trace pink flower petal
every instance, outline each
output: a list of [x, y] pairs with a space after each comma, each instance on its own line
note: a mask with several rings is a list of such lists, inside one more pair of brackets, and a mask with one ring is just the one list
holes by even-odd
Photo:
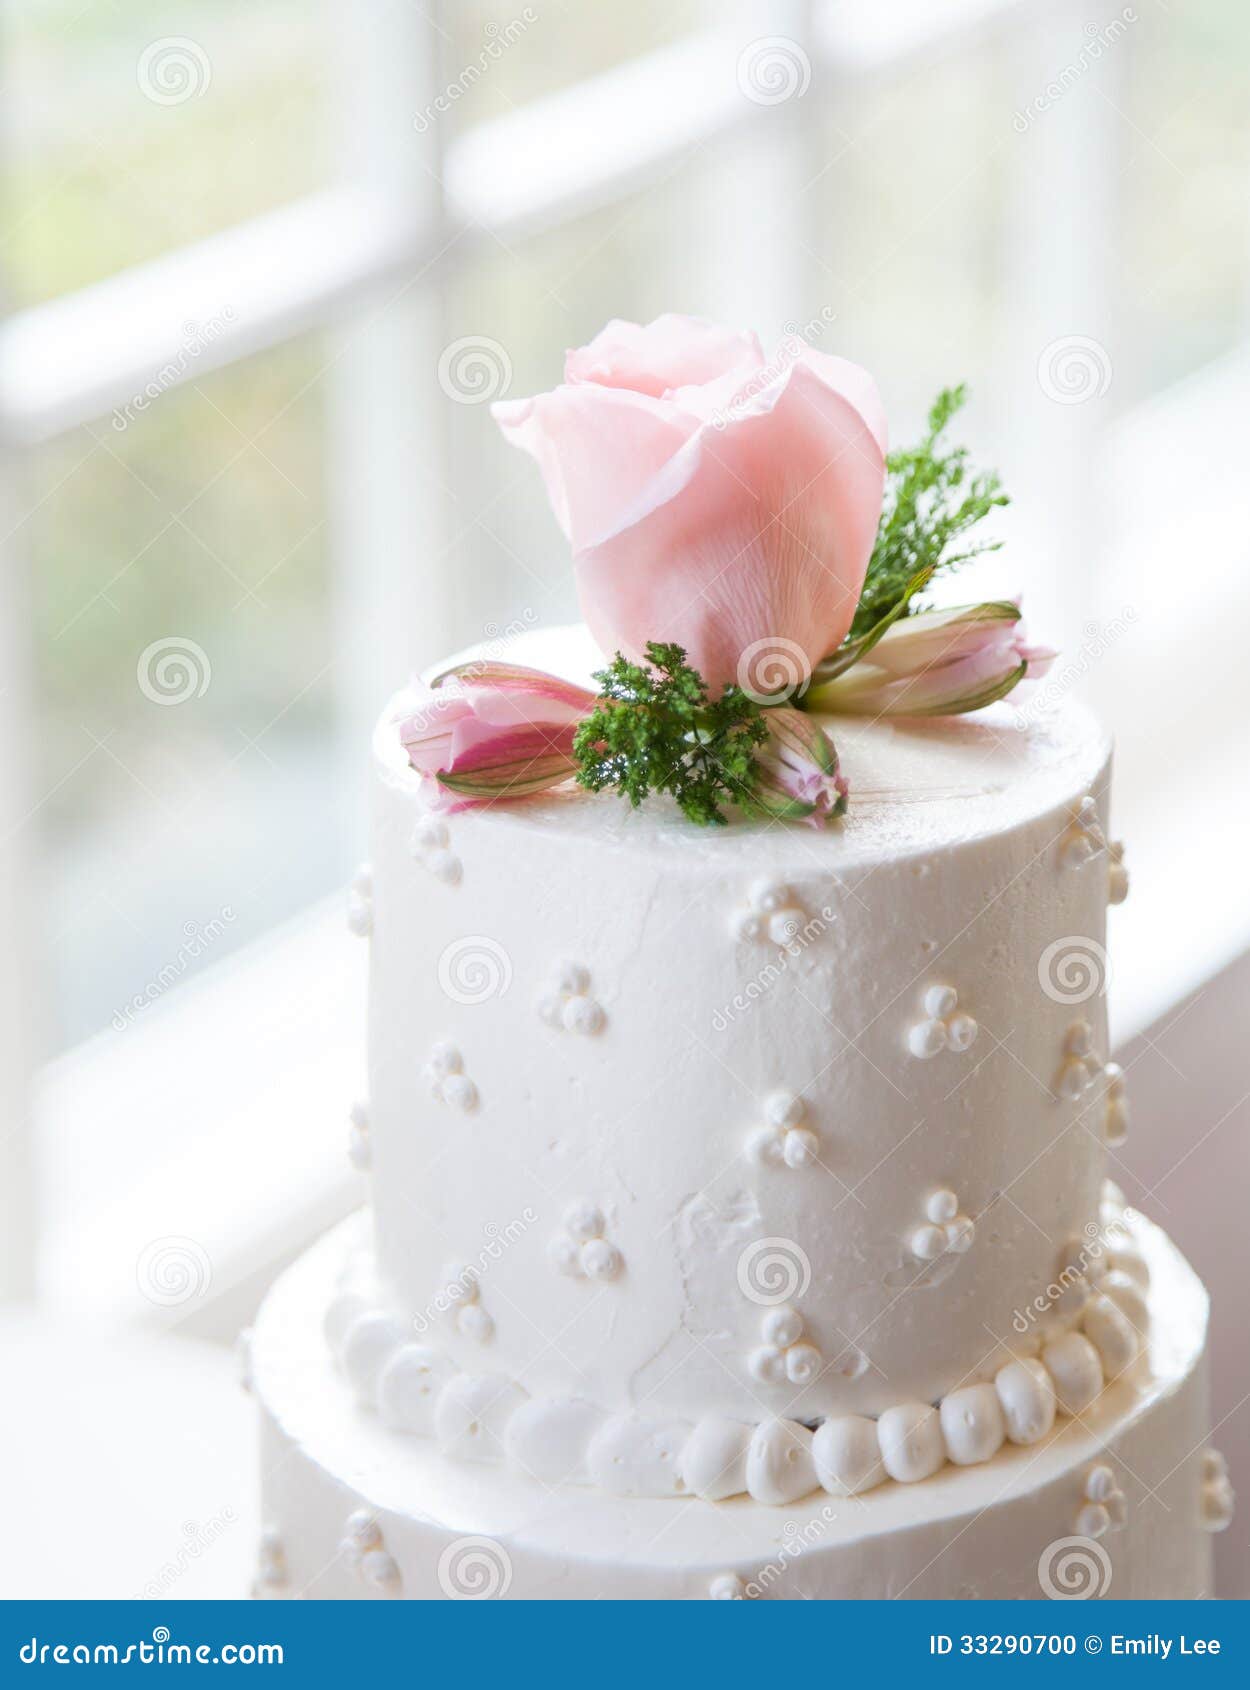
[[764, 356], [754, 333], [741, 333], [691, 317], [668, 313], [643, 326], [619, 319], [610, 321], [587, 346], [566, 354], [565, 379], [569, 384], [590, 383], [657, 397], [682, 386], [706, 383], [732, 369], [762, 365]]

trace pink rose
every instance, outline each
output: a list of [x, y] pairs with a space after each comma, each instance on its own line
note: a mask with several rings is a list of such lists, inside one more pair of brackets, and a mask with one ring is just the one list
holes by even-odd
[[691, 318], [665, 314], [647, 326], [613, 321], [586, 347], [567, 354], [564, 385], [531, 399], [498, 403], [492, 409], [507, 436], [538, 459], [556, 516], [572, 544], [582, 613], [602, 650], [642, 661], [647, 641], [676, 641], [713, 689], [736, 679], [750, 690], [789, 693], [801, 688], [814, 665], [841, 644], [850, 627], [875, 539], [884, 485], [886, 429], [881, 402], [869, 374], [845, 360], [791, 344], [785, 355], [766, 365], [758, 339]]

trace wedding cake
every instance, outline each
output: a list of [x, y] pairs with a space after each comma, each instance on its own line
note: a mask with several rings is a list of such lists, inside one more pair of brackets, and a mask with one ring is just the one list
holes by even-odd
[[[1109, 1058], [1104, 994], [1107, 909], [1128, 891], [1124, 860], [1109, 831], [1110, 743], [1083, 707], [1056, 694], [1006, 695], [1048, 656], [1024, 644], [1014, 604], [918, 611], [935, 505], [905, 483], [915, 468], [987, 509], [1001, 498], [936, 445], [949, 404], [919, 455], [887, 460], [876, 394], [863, 372], [799, 346], [767, 365], [754, 339], [671, 317], [644, 329], [616, 323], [571, 361], [557, 393], [501, 409], [501, 423], [538, 457], [573, 549], [589, 627], [512, 635], [397, 695], [373, 740], [372, 862], [352, 886], [349, 922], [370, 948], [369, 1090], [350, 1112], [350, 1156], [369, 1177], [370, 1207], [321, 1241], [273, 1287], [249, 1340], [249, 1375], [262, 1412], [264, 1535], [257, 1594], [345, 1598], [1197, 1597], [1211, 1592], [1211, 1533], [1229, 1523], [1232, 1492], [1208, 1436], [1205, 1291], [1174, 1247], [1109, 1181], [1128, 1126], [1127, 1078]], [[904, 521], [921, 568], [890, 577], [889, 541]]]

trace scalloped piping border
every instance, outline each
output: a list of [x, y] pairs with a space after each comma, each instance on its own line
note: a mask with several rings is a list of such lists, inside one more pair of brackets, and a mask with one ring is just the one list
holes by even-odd
[[814, 1426], [778, 1418], [751, 1424], [717, 1416], [699, 1420], [610, 1413], [578, 1398], [535, 1398], [505, 1375], [462, 1373], [444, 1352], [410, 1340], [401, 1320], [349, 1290], [333, 1299], [324, 1322], [331, 1350], [359, 1399], [397, 1433], [435, 1437], [448, 1459], [501, 1464], [547, 1484], [579, 1484], [629, 1498], [698, 1496], [710, 1502], [744, 1494], [763, 1504], [788, 1505], [821, 1488], [838, 1497], [860, 1494], [891, 1478], [907, 1484], [930, 1477], [950, 1461], [963, 1467], [989, 1461], [1006, 1442], [1029, 1446], [1048, 1435], [1058, 1413], [1079, 1415], [1135, 1365], [1144, 1335], [1144, 1263], [1122, 1251], [1108, 1266], [1130, 1270], [1099, 1276], [1074, 1327], [1044, 1344], [1041, 1354], [1005, 1362], [991, 1381], [962, 1386], [935, 1404], [913, 1401], [896, 1404], [874, 1419], [859, 1415], [829, 1416]]

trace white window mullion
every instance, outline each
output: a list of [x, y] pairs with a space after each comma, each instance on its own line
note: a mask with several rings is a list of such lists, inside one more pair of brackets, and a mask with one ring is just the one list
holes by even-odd
[[344, 780], [350, 794], [349, 813], [365, 821], [364, 784], [370, 730], [388, 691], [446, 650], [452, 570], [444, 554], [447, 517], [446, 399], [437, 377], [443, 342], [437, 270], [457, 241], [445, 218], [439, 124], [414, 125], [441, 91], [439, 6], [407, 7], [385, 0], [369, 0], [346, 34], [341, 80], [344, 172], [353, 181], [405, 205], [426, 236], [424, 256], [387, 281], [352, 321], [328, 340], [327, 396], [338, 611], [336, 617], [340, 742]]
[[34, 732], [27, 574], [16, 490], [7, 465], [0, 464], [0, 1289], [0, 1298], [29, 1297], [33, 1286], [35, 1232], [30, 1127], [33, 1020], [29, 1006], [37, 997], [35, 964], [31, 942], [32, 837], [37, 818], [30, 776], [30, 748]]

